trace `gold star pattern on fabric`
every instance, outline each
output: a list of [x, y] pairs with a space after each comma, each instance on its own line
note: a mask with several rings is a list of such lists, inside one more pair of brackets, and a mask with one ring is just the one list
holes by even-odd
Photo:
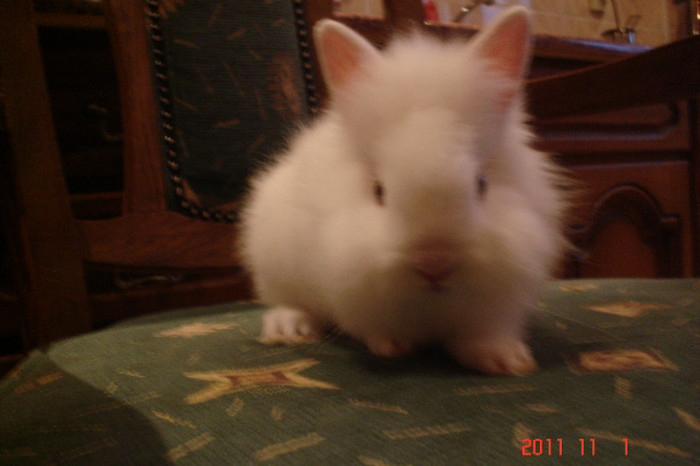
[[185, 324], [169, 330], [164, 330], [153, 335], [157, 337], [175, 337], [192, 338], [192, 337], [208, 335], [222, 330], [226, 330], [238, 325], [239, 324], [223, 323], [211, 323], [207, 324], [200, 322], [194, 322], [189, 324]]
[[212, 433], [206, 432], [185, 442], [169, 450], [165, 458], [171, 463], [174, 463], [183, 458], [203, 448], [216, 439], [210, 434]]
[[319, 361], [308, 358], [275, 365], [245, 369], [236, 369], [184, 374], [188, 378], [212, 382], [208, 387], [186, 397], [185, 401], [189, 404], [196, 404], [215, 399], [225, 395], [247, 391], [256, 388], [266, 386], [288, 386], [300, 388], [338, 389], [337, 386], [300, 375], [299, 372], [316, 365]]
[[583, 292], [593, 290], [598, 288], [598, 284], [589, 283], [585, 283], [581, 284], [575, 283], [577, 284], [563, 284], [559, 286], [560, 290], [567, 292]]
[[584, 309], [620, 316], [634, 318], [638, 317], [648, 310], [660, 310], [670, 308], [666, 305], [653, 303], [642, 303], [634, 301], [629, 301], [625, 302], [618, 302], [600, 305], [588, 306], [583, 306]]
[[675, 407], [673, 409], [684, 423], [695, 430], [700, 430], [700, 420], [691, 414], [679, 408]]
[[255, 459], [261, 462], [271, 461], [281, 455], [291, 453], [299, 450], [316, 446], [325, 440], [325, 438], [314, 432], [305, 436], [292, 439], [283, 442], [270, 445], [254, 453]]
[[513, 428], [513, 436], [511, 440], [511, 444], [516, 448], [522, 448], [523, 443], [523, 439], [533, 439], [536, 435], [534, 430], [521, 422], [516, 422]]
[[627, 349], [621, 349], [619, 350], [593, 351], [578, 353], [574, 358], [567, 358], [567, 362], [574, 373], [608, 372], [645, 369], [648, 370], [678, 370], [678, 367], [657, 351], [652, 349], [647, 350]]

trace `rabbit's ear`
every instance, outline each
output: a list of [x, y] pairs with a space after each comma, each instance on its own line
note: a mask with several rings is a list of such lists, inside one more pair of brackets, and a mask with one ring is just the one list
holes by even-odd
[[336, 21], [325, 19], [318, 22], [314, 29], [314, 39], [318, 58], [325, 81], [331, 92], [343, 87], [355, 77], [361, 67], [368, 62], [379, 59], [379, 52], [365, 39], [351, 29]]
[[[490, 61], [494, 67], [515, 83], [519, 83], [523, 78], [530, 63], [532, 34], [531, 15], [525, 7], [517, 6], [509, 8], [484, 29], [479, 34], [470, 45], [475, 48], [477, 54]], [[512, 93], [503, 97], [508, 104], [518, 89], [514, 88]]]

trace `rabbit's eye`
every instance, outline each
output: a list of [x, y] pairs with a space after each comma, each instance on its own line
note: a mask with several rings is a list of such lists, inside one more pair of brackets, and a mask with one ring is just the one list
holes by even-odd
[[381, 182], [377, 181], [375, 181], [373, 187], [373, 192], [375, 200], [379, 205], [383, 205], [384, 203], [384, 188]]
[[477, 192], [480, 197], [482, 197], [485, 195], [488, 185], [488, 181], [486, 177], [482, 175], [477, 175]]

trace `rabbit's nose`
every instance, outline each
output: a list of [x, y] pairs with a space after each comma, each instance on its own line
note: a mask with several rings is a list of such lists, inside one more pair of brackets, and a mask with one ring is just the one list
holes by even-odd
[[444, 282], [452, 273], [454, 266], [454, 257], [452, 253], [441, 251], [424, 251], [416, 253], [414, 260], [414, 268], [419, 275], [433, 286], [437, 286]]

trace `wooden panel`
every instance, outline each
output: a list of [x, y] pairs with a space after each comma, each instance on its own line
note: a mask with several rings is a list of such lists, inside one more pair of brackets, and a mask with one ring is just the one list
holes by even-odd
[[[693, 97], [700, 92], [700, 36], [694, 36], [618, 62], [600, 65], [549, 78], [543, 78], [529, 81], [527, 87], [530, 111], [535, 118], [544, 119], [629, 108]], [[584, 88], [588, 92], [579, 92]]]
[[568, 275], [578, 277], [605, 276], [649, 276], [653, 277], [692, 276], [692, 220], [689, 202], [690, 192], [688, 163], [681, 161], [674, 162], [578, 167], [574, 169], [575, 178], [581, 181], [582, 192], [573, 209], [570, 236], [580, 251], [573, 264], [569, 264]]
[[74, 14], [66, 13], [50, 13], [40, 12], [36, 14], [36, 21], [38, 25], [42, 26], [68, 28], [83, 29], [106, 29], [106, 22], [104, 17], [100, 15]]
[[688, 151], [691, 146], [688, 106], [683, 102], [631, 108], [589, 115], [540, 120], [534, 122], [534, 129], [538, 137], [537, 147], [542, 150], [555, 153], [584, 154], [616, 151], [621, 152], [678, 151]]
[[10, 212], [8, 226], [13, 241], [18, 271], [18, 282], [27, 340], [30, 347], [47, 343], [56, 339], [88, 330], [90, 326], [86, 293], [81, 260], [78, 249], [49, 106], [49, 98], [44, 77], [37, 33], [34, 23], [32, 2], [28, 0], [0, 1], [0, 43], [13, 45], [0, 47], [0, 68], [9, 146], [1, 148], [4, 167], [9, 167], [14, 181], [15, 201]]
[[694, 250], [694, 272], [696, 277], [700, 277], [700, 99], [696, 98], [690, 102], [692, 111], [691, 116], [691, 122], [693, 146], [690, 159], [691, 173], [691, 186], [690, 201], [693, 218], [692, 231], [692, 246]]
[[402, 28], [414, 26], [423, 22], [424, 16], [422, 1], [420, 0], [384, 0], [384, 5], [385, 13], [391, 25], [395, 28]]
[[[645, 222], [638, 222], [616, 215], [617, 218], [612, 219], [604, 225], [597, 226], [591, 242], [588, 246], [579, 266], [578, 276], [590, 278], [621, 277], [642, 277], [651, 278], [669, 275], [677, 275], [674, 267], [668, 274], [664, 273], [665, 263], [660, 263], [657, 256], [666, 254], [668, 249], [662, 246], [665, 238], [658, 236], [664, 233], [659, 231], [643, 232], [646, 227]], [[648, 244], [648, 240], [643, 233], [651, 233], [652, 239], [652, 244]], [[642, 212], [633, 215], [643, 216]], [[638, 206], [640, 210], [648, 207]], [[624, 215], [632, 215], [631, 211]]]
[[240, 262], [237, 256], [234, 243], [237, 230], [236, 225], [223, 223], [207, 222], [194, 218], [190, 218], [174, 212], [165, 211], [160, 213], [128, 214], [119, 218], [100, 221], [93, 220], [80, 222], [85, 237], [88, 250], [86, 256], [88, 262], [131, 269], [152, 270], [180, 269], [201, 270], [238, 270]]
[[164, 182], [164, 171], [158, 126], [158, 115], [154, 98], [154, 90], [150, 59], [146, 45], [148, 41], [143, 5], [141, 1], [114, 0], [108, 2], [107, 12], [109, 29], [121, 98], [122, 125], [124, 136], [124, 212], [138, 212], [163, 211], [166, 207], [166, 198]]
[[[99, 309], [99, 313], [94, 316], [94, 323], [96, 327], [102, 327], [121, 320], [135, 316], [168, 310], [203, 306], [243, 300], [248, 300], [252, 298], [252, 287], [249, 277], [243, 273], [229, 274], [214, 273], [202, 275], [186, 276], [179, 281], [159, 283], [153, 281], [143, 286], [136, 286], [126, 289], [119, 289], [97, 290], [89, 296], [94, 309]], [[101, 271], [93, 271], [94, 275]]]

